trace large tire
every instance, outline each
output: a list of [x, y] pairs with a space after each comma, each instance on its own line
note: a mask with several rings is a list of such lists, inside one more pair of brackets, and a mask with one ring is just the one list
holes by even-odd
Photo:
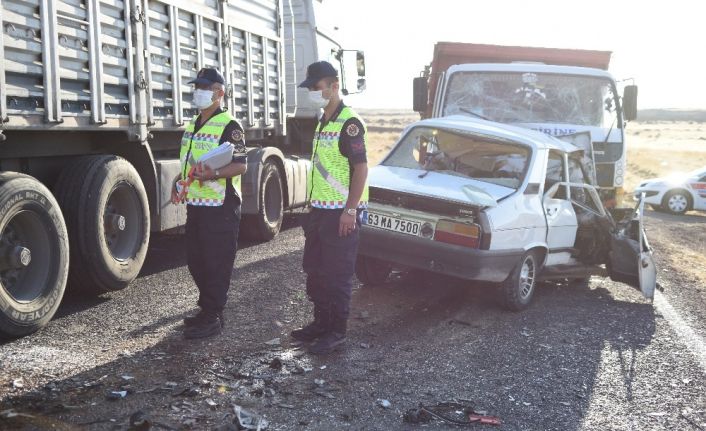
[[520, 311], [528, 307], [533, 297], [536, 288], [540, 265], [537, 255], [530, 251], [523, 255], [518, 263], [506, 280], [501, 283], [501, 291], [503, 308], [513, 311]]
[[71, 263], [69, 273], [69, 287], [87, 293], [98, 294], [123, 289], [136, 278], [143, 265], [149, 243], [150, 223], [147, 196], [142, 182], [137, 172], [129, 162], [117, 156], [105, 155], [82, 157], [64, 168], [56, 185], [57, 197], [65, 216], [71, 247]]
[[240, 231], [244, 238], [264, 242], [272, 240], [280, 231], [283, 219], [284, 204], [282, 183], [280, 171], [274, 162], [269, 161], [264, 164], [261, 176], [258, 200], [258, 214], [244, 215]]
[[66, 285], [69, 262], [69, 244], [66, 227], [59, 205], [49, 190], [34, 178], [22, 174], [4, 173], [0, 175], [0, 335], [15, 337], [27, 335], [46, 325], [55, 313], [62, 299]]
[[361, 283], [365, 286], [375, 286], [384, 284], [387, 281], [392, 270], [392, 266], [387, 262], [374, 258], [358, 254], [357, 259], [356, 258], [355, 270], [356, 276]]
[[662, 200], [662, 208], [667, 212], [676, 215], [681, 215], [690, 210], [692, 205], [691, 201], [691, 197], [687, 191], [683, 190], [673, 190], [667, 193], [666, 193]]

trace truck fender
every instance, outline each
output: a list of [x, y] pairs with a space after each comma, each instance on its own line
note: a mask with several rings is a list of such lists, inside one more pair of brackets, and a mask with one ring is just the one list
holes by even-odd
[[286, 209], [291, 198], [291, 191], [288, 185], [289, 180], [284, 168], [284, 161], [285, 157], [281, 150], [275, 147], [257, 147], [249, 149], [247, 154], [248, 160], [246, 173], [242, 177], [241, 185], [242, 197], [242, 203], [241, 210], [242, 214], [257, 214], [259, 210], [258, 205], [258, 198], [261, 186], [260, 181], [262, 174], [263, 167], [268, 160], [272, 160], [277, 164], [283, 182], [282, 186], [284, 202], [284, 206]]

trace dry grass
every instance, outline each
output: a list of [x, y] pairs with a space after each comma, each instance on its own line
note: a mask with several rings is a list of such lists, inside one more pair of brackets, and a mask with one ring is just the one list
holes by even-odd
[[[629, 192], [643, 179], [665, 176], [673, 172], [693, 170], [706, 165], [706, 123], [690, 122], [637, 122], [629, 125], [627, 130], [628, 162], [625, 187]], [[358, 110], [367, 123], [369, 135], [369, 159], [372, 165], [379, 163], [399, 137], [404, 127], [419, 119], [419, 115], [411, 111], [381, 110]]]
[[630, 124], [627, 130], [628, 162], [626, 180], [626, 190], [631, 190], [642, 180], [649, 178], [666, 176], [673, 172], [689, 171], [706, 166], [706, 123], [674, 122], [651, 122]]

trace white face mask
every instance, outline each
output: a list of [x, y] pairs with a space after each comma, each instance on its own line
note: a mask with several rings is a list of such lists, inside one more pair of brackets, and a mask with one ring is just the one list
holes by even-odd
[[309, 95], [309, 99], [313, 105], [314, 105], [319, 108], [323, 108], [327, 106], [329, 102], [329, 99], [324, 98], [321, 90], [313, 91], [310, 90], [308, 94]]
[[196, 89], [193, 94], [193, 102], [196, 107], [201, 110], [205, 109], [209, 107], [214, 103], [213, 98], [213, 91], [207, 90]]

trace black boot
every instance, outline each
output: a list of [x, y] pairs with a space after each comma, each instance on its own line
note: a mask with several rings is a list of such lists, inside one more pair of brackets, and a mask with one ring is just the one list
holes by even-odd
[[[201, 309], [196, 315], [185, 317], [183, 321], [185, 327], [192, 327], [196, 325], [201, 323], [202, 321], [208, 317], [209, 313]], [[224, 326], [224, 322], [223, 313], [218, 313], [218, 317], [219, 317], [222, 329]]]
[[320, 305], [315, 304], [314, 309], [314, 321], [302, 328], [299, 328], [291, 331], [290, 336], [296, 340], [304, 342], [311, 342], [326, 333], [329, 319], [329, 312], [327, 308]]
[[346, 342], [347, 319], [332, 315], [329, 329], [326, 333], [319, 337], [317, 341], [309, 348], [310, 353], [318, 355], [328, 354], [336, 350]]
[[184, 333], [184, 337], [188, 339], [204, 338], [219, 334], [222, 332], [223, 325], [220, 313], [204, 312], [204, 316], [193, 324], [185, 328]]

